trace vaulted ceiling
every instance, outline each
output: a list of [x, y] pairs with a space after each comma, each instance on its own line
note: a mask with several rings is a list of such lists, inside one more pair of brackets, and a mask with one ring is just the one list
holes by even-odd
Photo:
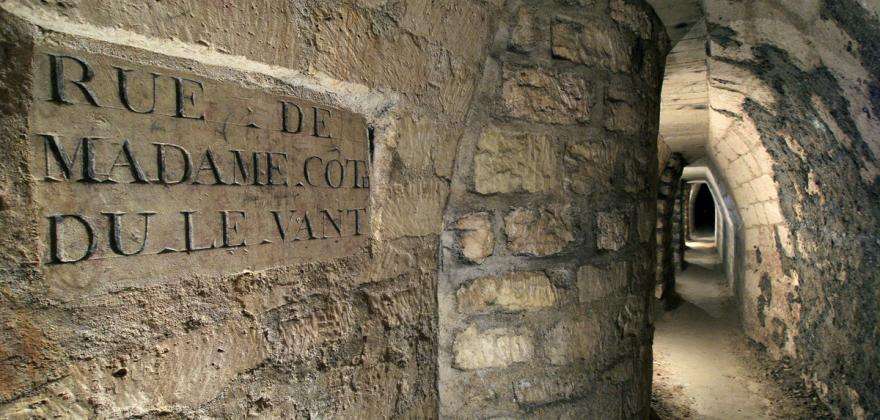
[[682, 153], [688, 161], [692, 162], [704, 156], [709, 134], [709, 119], [706, 42], [707, 38], [706, 24], [701, 6], [700, 0], [648, 0], [663, 21], [672, 42], [673, 47], [667, 58], [661, 103], [660, 136], [674, 152]]

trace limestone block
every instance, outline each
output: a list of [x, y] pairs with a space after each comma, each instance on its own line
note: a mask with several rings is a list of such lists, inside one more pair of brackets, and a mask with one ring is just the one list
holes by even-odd
[[502, 100], [505, 113], [510, 116], [536, 122], [552, 124], [568, 124], [585, 123], [589, 121], [591, 105], [589, 94], [591, 89], [584, 77], [576, 74], [561, 72], [557, 73], [542, 69], [506, 66], [502, 71], [503, 82], [502, 89]]
[[544, 272], [515, 272], [498, 277], [485, 277], [474, 280], [471, 284], [461, 287], [457, 293], [459, 312], [466, 313], [482, 312], [489, 310], [516, 311], [531, 310], [554, 306], [557, 297], [555, 289]]
[[494, 241], [494, 234], [489, 213], [481, 212], [479, 213], [472, 213], [464, 216], [457, 221], [455, 226], [458, 232], [458, 243], [463, 256], [468, 260], [475, 263], [481, 263], [493, 253]]
[[646, 329], [647, 323], [647, 303], [642, 297], [636, 296], [627, 296], [625, 303], [618, 314], [617, 324], [624, 335], [631, 336], [639, 336]]
[[481, 135], [474, 160], [474, 178], [476, 191], [482, 194], [524, 192], [534, 193], [550, 190], [559, 184], [558, 159], [551, 140], [545, 135], [519, 132], [505, 132], [495, 128], [487, 128]]
[[583, 195], [610, 188], [612, 180], [613, 168], [616, 158], [614, 150], [602, 142], [594, 143], [573, 143], [566, 146], [565, 161], [566, 174], [565, 178], [566, 186], [574, 193]]
[[422, 236], [439, 233], [442, 225], [442, 212], [449, 188], [448, 184], [444, 181], [434, 178], [405, 184], [395, 184], [380, 188], [380, 194], [385, 197], [377, 210], [375, 230], [377, 238], [385, 240], [407, 236]]
[[622, 102], [612, 102], [608, 104], [608, 111], [606, 115], [605, 127], [611, 131], [633, 134], [641, 131], [643, 120], [634, 107], [628, 103]]
[[583, 394], [589, 383], [586, 375], [565, 373], [557, 373], [527, 378], [519, 381], [514, 384], [514, 394], [518, 404], [523, 405], [534, 405], [551, 403], [557, 401], [571, 399]]
[[535, 48], [535, 44], [538, 37], [534, 27], [533, 19], [527, 7], [522, 6], [518, 8], [514, 17], [514, 22], [510, 31], [510, 38], [509, 43], [512, 50], [520, 52], [530, 52]]
[[552, 39], [552, 52], [555, 57], [581, 64], [604, 67], [616, 71], [628, 71], [631, 67], [631, 50], [630, 43], [622, 33], [611, 25], [594, 22], [583, 25], [573, 22], [557, 22], [551, 27]]
[[509, 213], [504, 218], [508, 249], [513, 253], [537, 256], [545, 256], [554, 254], [563, 250], [567, 244], [574, 239], [569, 220], [562, 209], [544, 208], [537, 210], [522, 208], [516, 208]]
[[585, 359], [592, 355], [598, 348], [599, 336], [599, 328], [595, 321], [579, 319], [566, 319], [558, 323], [547, 335], [545, 345], [545, 353], [553, 365], [561, 365], [568, 364], [578, 359]]
[[456, 337], [453, 349], [456, 367], [467, 370], [505, 367], [514, 363], [523, 362], [533, 358], [534, 352], [533, 337], [517, 333], [507, 328], [496, 328], [480, 332], [477, 327], [472, 325]]
[[628, 286], [628, 273], [629, 263], [625, 262], [618, 262], [609, 267], [603, 268], [591, 265], [585, 265], [578, 268], [577, 275], [577, 282], [579, 301], [585, 303], [599, 299], [603, 299], [617, 294]]
[[619, 212], [600, 212], [597, 216], [597, 245], [598, 249], [615, 251], [625, 247], [629, 233], [629, 227], [625, 215]]
[[612, 0], [610, 4], [611, 17], [617, 22], [630, 29], [644, 39], [650, 39], [652, 31], [652, 23], [647, 13], [646, 8], [631, 3], [625, 0]]

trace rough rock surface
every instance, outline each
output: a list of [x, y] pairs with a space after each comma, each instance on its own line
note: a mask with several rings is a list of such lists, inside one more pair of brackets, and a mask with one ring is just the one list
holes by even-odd
[[560, 184], [558, 172], [558, 161], [552, 140], [543, 135], [514, 132], [504, 132], [489, 128], [482, 134], [477, 146], [478, 150], [474, 160], [474, 179], [476, 191], [482, 194], [521, 192], [535, 193], [557, 188]]
[[556, 291], [547, 276], [541, 272], [516, 272], [497, 277], [476, 278], [470, 285], [464, 286], [457, 291], [458, 310], [465, 313], [485, 311], [490, 309], [506, 311], [512, 311], [531, 310], [554, 306], [556, 302]]
[[539, 256], [545, 256], [554, 254], [563, 250], [567, 244], [573, 240], [570, 224], [567, 220], [563, 210], [549, 209], [534, 210], [525, 208], [516, 208], [505, 216], [504, 220], [507, 239], [507, 248], [514, 253]]
[[[657, 169], [656, 144], [658, 93], [666, 41], [656, 16], [640, 2], [530, 0], [505, 3], [498, 17], [498, 25], [483, 71], [459, 147], [444, 220], [446, 228], [441, 238], [441, 276], [438, 286], [440, 415], [452, 418], [640, 418], [648, 415], [650, 374], [650, 331], [647, 309], [653, 281], [654, 254], [651, 231], [655, 223]], [[497, 242], [491, 254], [479, 261], [461, 257], [464, 246], [461, 219], [470, 221], [474, 214], [487, 214]]]
[[[596, 252], [596, 215], [631, 207], [637, 223], [653, 221], [658, 103], [666, 41], [656, 15], [641, 1], [589, 1], [590, 8], [567, 1], [346, 1], [237, 2], [101, 0], [56, 1], [10, 0], [0, 6], [0, 198], [0, 417], [149, 418], [244, 417], [397, 418], [582, 416], [585, 412], [609, 418], [646, 417], [649, 404], [650, 330], [646, 314], [653, 254], [627, 246]], [[46, 282], [42, 237], [28, 135], [34, 101], [33, 58], [37, 48], [82, 51], [145, 66], [195, 74], [230, 85], [303, 99], [364, 118], [369, 142], [369, 227], [365, 246], [339, 258], [295, 263], [278, 259], [262, 269], [239, 269], [214, 260], [220, 274], [174, 272], [151, 283], [121, 284], [93, 272], [82, 279], [101, 286], [88, 295], [74, 288], [61, 295]], [[593, 300], [587, 309], [579, 301], [578, 266], [627, 264], [628, 273], [613, 298]], [[554, 57], [550, 27], [559, 22], [594, 23], [610, 31], [608, 40], [587, 26], [572, 26], [572, 60]], [[241, 127], [255, 128], [251, 108], [243, 105]], [[154, 136], [182, 136], [181, 125], [170, 133], [145, 126]], [[225, 136], [229, 121], [204, 121]], [[169, 103], [180, 106], [199, 96], [180, 94]], [[530, 273], [528, 279], [504, 276], [511, 271]], [[95, 128], [112, 129], [105, 120], [94, 119]], [[599, 162], [592, 171], [578, 159]], [[86, 71], [61, 76], [89, 78]]]
[[[0, 142], [4, 150], [0, 171], [0, 417], [147, 418], [244, 417], [437, 418], [437, 247], [459, 139], [491, 37], [495, 7], [479, 2], [312, 2], [210, 2], [175, 0], [151, 3], [124, 0], [47, 2], [18, 0], [0, 4]], [[111, 278], [82, 273], [102, 289], [89, 295], [75, 289], [59, 297], [50, 288], [40, 261], [42, 256], [32, 175], [29, 171], [29, 108], [34, 99], [31, 63], [35, 48], [83, 51], [130, 62], [135, 70], [141, 65], [197, 74], [229, 85], [292, 96], [363, 116], [371, 130], [369, 247], [331, 261], [299, 263], [276, 261], [267, 270], [232, 270], [223, 275], [173, 275], [154, 283], [117, 286]], [[93, 120], [96, 129], [107, 129], [108, 121]], [[153, 133], [171, 140], [182, 133]], [[222, 255], [214, 264], [225, 271]], [[82, 93], [68, 85], [70, 95]]]
[[458, 231], [458, 242], [463, 256], [468, 260], [475, 263], [481, 263], [493, 253], [494, 245], [494, 233], [491, 219], [489, 214], [483, 212], [465, 215], [456, 222], [456, 228]]
[[786, 1], [762, 0], [748, 5], [714, 0], [705, 3], [710, 43], [710, 83], [712, 139], [707, 151], [732, 193], [724, 199], [734, 203], [739, 217], [736, 284], [746, 334], [764, 347], [773, 358], [790, 360], [802, 371], [802, 377], [840, 417], [869, 418], [880, 414], [880, 335], [877, 328], [880, 311], [880, 275], [875, 267], [880, 255], [877, 233], [880, 229], [880, 142], [880, 58], [880, 10], [875, 2], [851, 0], [824, 0], [795, 5]]

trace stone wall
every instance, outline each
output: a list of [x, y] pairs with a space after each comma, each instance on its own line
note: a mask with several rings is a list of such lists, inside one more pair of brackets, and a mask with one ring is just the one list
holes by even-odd
[[[4, 157], [0, 163], [0, 374], [0, 417], [299, 417], [436, 417], [437, 249], [456, 150], [475, 85], [482, 71], [496, 8], [483, 2], [373, 1], [232, 2], [175, 0], [158, 2], [86, 1], [7, 1], [0, 4], [0, 95]], [[34, 199], [35, 176], [29, 172], [29, 112], [32, 102], [34, 48], [58, 48], [122, 60], [137, 66], [155, 66], [251, 89], [294, 96], [364, 116], [371, 130], [370, 246], [337, 260], [299, 264], [277, 262], [273, 268], [219, 276], [181, 275], [119, 287], [110, 277], [87, 273], [102, 286], [98, 292], [75, 289], [59, 294], [44, 275]], [[214, 264], [223, 270], [222, 254]]]
[[[658, 102], [666, 44], [664, 32], [650, 8], [637, 1], [401, 1], [305, 0], [292, 2], [114, 1], [13, 1], [0, 2], [0, 139], [6, 155], [0, 167], [0, 417], [308, 417], [417, 418], [516, 415], [547, 416], [592, 413], [608, 418], [647, 417], [652, 336], [646, 309], [652, 280]], [[31, 139], [38, 82], [33, 74], [38, 51], [54, 49], [95, 56], [113, 63], [183, 72], [228, 86], [295, 97], [364, 118], [369, 145], [369, 241], [342, 257], [300, 262], [278, 259], [267, 268], [236, 269], [221, 254], [212, 264], [222, 275], [201, 273], [186, 267], [130, 267], [166, 273], [123, 283], [89, 270], [62, 290], [47, 276], [40, 208]], [[74, 123], [123, 132], [126, 128], [101, 119]]]
[[742, 250], [738, 255], [738, 289], [745, 332], [777, 358], [790, 358], [801, 368], [804, 378], [840, 416], [871, 417], [880, 412], [880, 394], [876, 385], [880, 379], [880, 336], [877, 331], [880, 285], [876, 264], [880, 255], [880, 198], [877, 158], [880, 148], [880, 60], [880, 12], [875, 1], [834, 0], [797, 3], [767, 0], [748, 2], [713, 0], [706, 3], [710, 43], [710, 84], [712, 140], [707, 150], [727, 186], [744, 225], [736, 235], [742, 239]]
[[536, 1], [510, 2], [504, 7], [459, 150], [442, 240], [442, 272], [439, 288], [440, 333], [439, 354], [441, 415], [456, 418], [521, 417], [571, 417], [620, 418], [647, 417], [649, 406], [651, 335], [647, 311], [653, 276], [653, 232], [656, 202], [658, 93], [665, 53], [663, 29], [651, 10], [634, 2], [614, 1], [574, 2]]
[[[636, 1], [394, 1], [306, 0], [290, 2], [118, 1], [59, 1], [11, 0], [0, 3], [0, 141], [7, 156], [0, 162], [0, 381], [0, 417], [308, 417], [423, 418], [502, 414], [543, 416], [592, 413], [606, 417], [647, 416], [652, 338], [646, 311], [652, 277], [658, 100], [666, 43], [661, 26], [648, 7]], [[232, 270], [221, 255], [214, 264], [224, 275], [178, 272], [125, 284], [87, 272], [92, 289], [54, 288], [46, 275], [29, 141], [36, 82], [32, 73], [37, 49], [57, 49], [186, 73], [232, 86], [292, 96], [361, 116], [369, 128], [369, 244], [341, 258], [302, 263], [279, 261], [268, 269]], [[92, 122], [106, 130], [108, 121]]]

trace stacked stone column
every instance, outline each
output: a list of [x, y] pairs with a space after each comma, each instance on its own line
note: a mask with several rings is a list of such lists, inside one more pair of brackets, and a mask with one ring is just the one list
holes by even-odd
[[646, 417], [649, 404], [651, 333], [647, 312], [654, 271], [653, 229], [655, 220], [657, 174], [656, 151], [659, 87], [666, 48], [662, 27], [648, 7], [633, 1], [590, 1], [590, 7], [568, 7], [572, 2], [552, 1], [507, 2], [460, 145], [442, 237], [440, 282], [438, 286], [440, 416], [461, 417], [578, 417], [589, 415], [605, 418]]

